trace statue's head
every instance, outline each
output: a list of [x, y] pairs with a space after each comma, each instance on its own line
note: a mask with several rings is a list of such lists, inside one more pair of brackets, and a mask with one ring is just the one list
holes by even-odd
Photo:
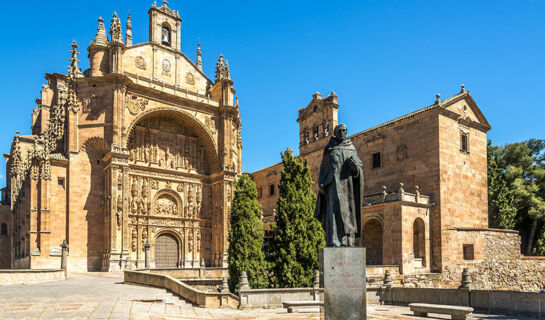
[[334, 130], [334, 135], [337, 140], [341, 141], [345, 139], [346, 137], [347, 132], [347, 128], [346, 125], [341, 123], [336, 126]]

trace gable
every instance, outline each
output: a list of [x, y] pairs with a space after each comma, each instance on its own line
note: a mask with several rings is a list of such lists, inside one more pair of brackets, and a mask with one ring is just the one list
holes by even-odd
[[183, 53], [150, 43], [146, 43], [127, 48], [123, 56], [123, 71], [125, 75], [134, 77], [137, 76], [140, 80], [155, 79], [170, 85], [178, 85], [180, 89], [198, 93], [204, 94], [210, 81]]
[[459, 98], [448, 102], [444, 107], [447, 110], [453, 112], [457, 114], [461, 117], [467, 120], [478, 123], [489, 129], [492, 128], [482, 112], [473, 99], [469, 93], [459, 95]]

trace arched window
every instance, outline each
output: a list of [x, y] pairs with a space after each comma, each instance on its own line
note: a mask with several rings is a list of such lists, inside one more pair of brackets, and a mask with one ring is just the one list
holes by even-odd
[[162, 44], [165, 45], [170, 46], [171, 44], [171, 30], [169, 26], [166, 23], [162, 25], [162, 35], [161, 33]]
[[0, 235], [7, 235], [7, 225], [6, 223], [2, 223], [0, 226]]

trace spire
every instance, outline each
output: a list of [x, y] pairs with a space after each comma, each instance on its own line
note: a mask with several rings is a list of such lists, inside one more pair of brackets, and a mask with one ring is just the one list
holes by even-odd
[[196, 65], [199, 70], [202, 71], [202, 61], [201, 50], [200, 43], [199, 41], [197, 48], [197, 54]]
[[79, 53], [77, 49], [79, 48], [74, 39], [71, 45], [72, 48], [68, 51], [72, 54], [69, 60], [70, 60], [70, 64], [68, 67], [68, 71], [69, 77], [73, 79], [76, 78], [82, 77], [82, 74], [80, 68], [78, 67], [78, 63], [79, 61], [77, 56]]
[[216, 65], [216, 72], [215, 81], [217, 82], [225, 79], [230, 80], [230, 75], [229, 68], [227, 60], [224, 61], [223, 56], [224, 55], [220, 54], [219, 59]]
[[111, 41], [114, 42], [118, 42], [123, 43], [123, 39], [121, 25], [120, 20], [115, 11], [114, 12], [113, 16], [111, 20], [110, 31]]
[[108, 44], [108, 40], [105, 27], [103, 21], [103, 20], [100, 16], [98, 19], [99, 25], [98, 23], [97, 31], [96, 35], [94, 39], [91, 43], [91, 45], [107, 46]]
[[126, 29], [126, 45], [128, 46], [132, 46], [132, 26], [131, 17], [129, 14], [127, 18]]

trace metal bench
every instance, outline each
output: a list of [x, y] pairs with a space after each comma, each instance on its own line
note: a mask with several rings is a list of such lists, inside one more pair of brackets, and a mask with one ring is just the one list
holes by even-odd
[[323, 306], [323, 301], [320, 301], [315, 300], [311, 301], [284, 301], [282, 302], [283, 308], [287, 308], [288, 313], [292, 313], [298, 309], [300, 308], [309, 307], [319, 307]]
[[427, 317], [429, 313], [443, 314], [447, 314], [451, 315], [451, 319], [460, 320], [464, 320], [473, 312], [473, 308], [469, 307], [460, 306], [444, 305], [431, 304], [419, 303], [410, 303], [409, 306], [411, 311], [413, 311], [415, 316]]

